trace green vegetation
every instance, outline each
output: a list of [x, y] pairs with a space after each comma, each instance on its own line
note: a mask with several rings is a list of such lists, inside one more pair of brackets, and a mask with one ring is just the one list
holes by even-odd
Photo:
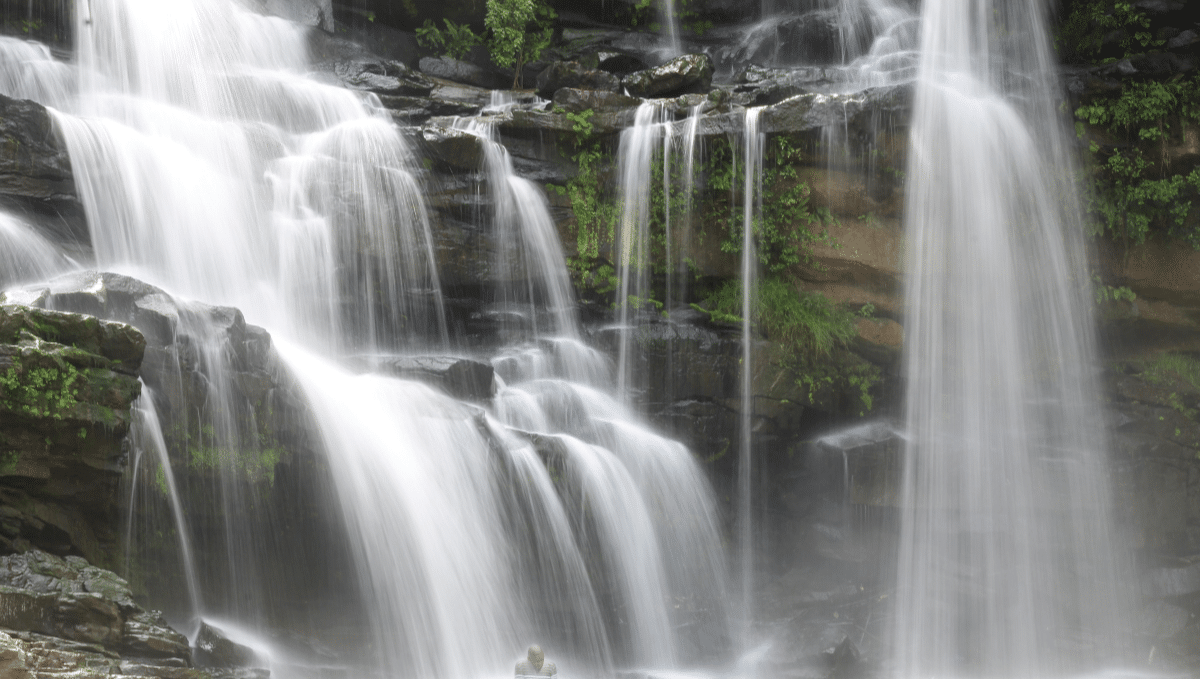
[[1136, 300], [1137, 296], [1135, 292], [1127, 286], [1114, 287], [1103, 283], [1099, 276], [1092, 276], [1095, 283], [1094, 291], [1095, 299], [1098, 305], [1104, 304], [1109, 302], [1124, 301], [1132, 302]]
[[[781, 135], [772, 138], [764, 150], [762, 178], [762, 209], [754, 218], [753, 229], [757, 244], [757, 257], [769, 273], [777, 274], [797, 264], [810, 261], [811, 244], [816, 243], [834, 244], [827, 227], [838, 223], [827, 208], [811, 208], [811, 188], [799, 178], [797, 167], [802, 155], [799, 147], [785, 136]], [[722, 141], [712, 146], [706, 168], [709, 189], [723, 192], [740, 192], [744, 182], [745, 164], [733, 160], [734, 151], [728, 142]], [[708, 219], [722, 227], [721, 250], [730, 253], [741, 253], [744, 237], [744, 210], [742, 206], [725, 203], [716, 205]]]
[[522, 85], [522, 70], [525, 65], [540, 58], [542, 51], [550, 45], [553, 34], [552, 22], [558, 16], [543, 0], [488, 0], [484, 23], [486, 32], [477, 34], [466, 24], [458, 24], [447, 18], [443, 19], [444, 29], [439, 28], [431, 19], [426, 19], [422, 27], [416, 29], [416, 37], [420, 46], [454, 59], [463, 59], [475, 46], [487, 44], [492, 63], [503, 68], [512, 68], [515, 73], [512, 87], [516, 89]]
[[20, 453], [16, 451], [8, 451], [0, 454], [0, 475], [10, 475], [16, 472], [20, 459]]
[[418, 44], [425, 48], [438, 52], [453, 59], [462, 59], [474, 47], [483, 43], [481, 36], [476, 34], [467, 24], [457, 24], [448, 19], [444, 19], [445, 30], [438, 29], [431, 19], [427, 19], [422, 27], [416, 29], [416, 37]]
[[1066, 61], [1109, 61], [1118, 57], [1117, 53], [1104, 54], [1104, 43], [1111, 35], [1116, 37], [1115, 47], [1120, 50], [1119, 55], [1127, 56], [1138, 51], [1161, 46], [1164, 41], [1155, 39], [1150, 32], [1150, 18], [1145, 12], [1127, 0], [1074, 0], [1068, 4], [1070, 9], [1055, 38], [1056, 48]]
[[613, 242], [619, 210], [615, 200], [606, 194], [601, 176], [603, 169], [611, 164], [611, 160], [602, 150], [600, 140], [594, 136], [594, 127], [590, 121], [594, 114], [594, 110], [589, 109], [578, 113], [566, 113], [567, 118], [572, 122], [574, 137], [574, 152], [571, 158], [578, 168], [578, 174], [559, 192], [569, 196], [576, 219], [575, 224], [578, 258], [582, 260], [595, 260], [599, 257], [601, 242]]
[[213, 423], [212, 414], [201, 414], [202, 419], [172, 426], [164, 434], [172, 459], [185, 455], [190, 469], [232, 472], [252, 483], [266, 482], [270, 486], [274, 485], [276, 466], [288, 456], [288, 451], [280, 442], [272, 424], [275, 420], [273, 408], [260, 399], [236, 422], [229, 423], [234, 431], [219, 430]]
[[[757, 294], [751, 301], [751, 319], [765, 337], [789, 347], [795, 356], [816, 358], [828, 355], [835, 346], [844, 344], [857, 335], [853, 325], [856, 317], [853, 313], [837, 307], [821, 294], [798, 291], [792, 286], [778, 278], [767, 278], [758, 285]], [[710, 314], [713, 320], [720, 322], [742, 322], [743, 292], [740, 280], [730, 280], [706, 300], [705, 306], [697, 308]]]
[[74, 365], [56, 359], [56, 367], [35, 367], [23, 366], [20, 359], [14, 358], [9, 368], [0, 378], [0, 406], [35, 417], [50, 417], [59, 420], [77, 404], [78, 389], [74, 386], [80, 375]]
[[1190, 391], [1200, 394], [1200, 360], [1184, 354], [1164, 353], [1157, 356], [1143, 364], [1142, 377], [1148, 382], [1157, 386], [1186, 389], [1190, 387]]
[[[785, 363], [807, 395], [809, 403], [830, 407], [840, 394], [853, 393], [860, 413], [873, 406], [870, 390], [882, 379], [879, 369], [845, 350], [856, 334], [855, 321], [874, 312], [870, 304], [857, 314], [835, 305], [821, 294], [801, 292], [792, 280], [798, 265], [819, 268], [811, 256], [814, 243], [835, 244], [829, 229], [838, 223], [826, 208], [813, 205], [811, 188], [800, 178], [803, 154], [796, 138], [772, 136], [764, 152], [762, 210], [753, 223], [758, 258], [766, 273], [753, 302], [752, 321], [759, 332], [783, 348]], [[705, 225], [716, 226], [719, 250], [734, 256], [742, 249], [744, 210], [741, 201], [745, 165], [728, 139], [707, 143], [689, 194], [681, 163], [672, 164], [667, 188], [663, 186], [664, 160], [658, 148], [651, 164], [648, 261], [634, 263], [649, 269], [653, 279], [674, 270], [666, 260], [668, 213], [674, 230], [684, 224], [679, 217], [691, 210], [697, 228], [692, 245], [702, 245], [707, 236]], [[580, 170], [567, 185], [548, 188], [570, 198], [575, 217], [576, 255], [568, 261], [578, 287], [599, 295], [610, 296], [620, 285], [614, 265], [604, 255], [614, 247], [621, 207], [606, 179], [614, 163], [596, 134], [591, 109], [577, 114], [558, 110], [571, 120], [574, 134], [572, 159]], [[702, 305], [693, 305], [718, 322], [741, 322], [742, 306], [740, 281], [730, 280], [713, 289], [710, 281], [691, 288], [705, 298]], [[657, 298], [664, 291], [658, 287], [647, 297], [612, 301], [636, 308], [664, 308]], [[695, 263], [682, 259], [694, 269]]]
[[[633, 27], [644, 26], [652, 32], [662, 32], [662, 25], [654, 18], [665, 17], [664, 0], [638, 0], [629, 9], [628, 23]], [[675, 0], [675, 13], [681, 29], [692, 33], [697, 36], [701, 36], [713, 27], [712, 21], [699, 18], [700, 14], [690, 7], [692, 0]]]
[[521, 85], [523, 65], [538, 59], [545, 48], [549, 46], [553, 32], [552, 21], [556, 16], [555, 12], [547, 6], [543, 0], [487, 0], [487, 11], [484, 25], [493, 32], [488, 44], [493, 62], [499, 66], [515, 70], [513, 89]]
[[[835, 392], [847, 392], [857, 396], [860, 416], [873, 407], [873, 400], [869, 390], [882, 379], [879, 369], [866, 362], [849, 360], [835, 354], [857, 336], [855, 325], [857, 319], [872, 312], [868, 308], [857, 314], [835, 305], [823, 295], [797, 290], [793, 285], [778, 277], [769, 277], [760, 282], [755, 297], [751, 301], [751, 321], [760, 333], [777, 344], [783, 351], [783, 366], [796, 374], [796, 383], [805, 391], [809, 405], [819, 404]], [[729, 280], [702, 304], [693, 307], [708, 313], [713, 321], [742, 323], [743, 295], [741, 281]]]
[[1084, 123], [1103, 128], [1108, 138], [1090, 142], [1091, 161], [1084, 193], [1086, 206], [1094, 219], [1091, 231], [1093, 235], [1106, 235], [1125, 246], [1140, 245], [1156, 229], [1200, 249], [1200, 224], [1192, 212], [1193, 201], [1200, 196], [1200, 168], [1178, 167], [1167, 153], [1172, 142], [1183, 143], [1189, 125], [1200, 123], [1200, 76], [1189, 79], [1178, 78], [1165, 82], [1152, 81], [1127, 83], [1119, 94], [1094, 99], [1076, 110], [1077, 132], [1081, 138], [1087, 133]]

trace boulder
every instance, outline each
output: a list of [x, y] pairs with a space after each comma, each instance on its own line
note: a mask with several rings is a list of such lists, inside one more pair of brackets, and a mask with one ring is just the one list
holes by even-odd
[[44, 106], [27, 100], [16, 100], [0, 95], [0, 194], [21, 198], [42, 200], [61, 199], [74, 199], [76, 195], [70, 161], [65, 147], [58, 138], [49, 114]]
[[682, 56], [672, 60], [663, 65], [629, 74], [622, 79], [621, 84], [630, 95], [637, 97], [664, 97], [695, 92], [706, 92], [711, 85], [714, 72], [713, 60], [706, 54], [692, 54]]
[[816, 440], [816, 452], [832, 458], [828, 467], [841, 469], [848, 502], [854, 505], [891, 508], [901, 506], [904, 459], [904, 437], [894, 423], [884, 420], [876, 420], [829, 433]]
[[127, 583], [114, 573], [94, 567], [80, 557], [61, 558], [36, 550], [0, 558], [0, 627], [22, 633], [50, 637], [56, 650], [99, 655], [107, 659], [119, 658], [123, 652], [139, 658], [153, 659], [169, 666], [188, 666], [192, 655], [185, 638], [167, 626], [158, 613], [144, 610], [134, 602]]
[[263, 14], [275, 16], [308, 26], [315, 27], [330, 33], [334, 32], [334, 17], [332, 0], [251, 0], [249, 4], [252, 9]]
[[265, 667], [267, 663], [252, 649], [229, 639], [225, 632], [205, 622], [201, 622], [200, 628], [196, 638], [194, 655], [197, 666], [215, 668], [258, 668]]
[[480, 105], [463, 102], [451, 101], [428, 97], [381, 95], [379, 97], [381, 103], [398, 123], [405, 125], [419, 125], [436, 116], [446, 116], [459, 117], [477, 115], [481, 109]]
[[0, 675], [8, 679], [34, 679], [34, 676], [28, 665], [28, 656], [22, 645], [5, 632], [0, 631]]
[[358, 58], [334, 63], [331, 70], [347, 88], [391, 96], [423, 97], [428, 96], [436, 85], [420, 73], [411, 70], [401, 62], [379, 59]]
[[373, 370], [400, 377], [424, 382], [441, 389], [453, 397], [466, 400], [483, 401], [491, 399], [495, 392], [494, 369], [490, 364], [464, 358], [440, 356], [417, 356], [413, 357], [392, 357], [381, 359], [371, 359], [368, 363]]
[[78, 198], [68, 154], [45, 107], [32, 101], [12, 99], [0, 94], [0, 209], [22, 214], [23, 219], [37, 226], [44, 237], [82, 253], [90, 250], [87, 221]]
[[620, 91], [621, 81], [615, 76], [602, 70], [588, 69], [576, 62], [557, 61], [552, 63], [537, 76], [537, 90], [539, 95], [548, 99], [553, 98], [556, 92], [563, 88], [572, 88], [616, 93]]
[[483, 68], [467, 62], [457, 60], [447, 57], [426, 57], [419, 60], [419, 68], [421, 72], [434, 77], [487, 89], [509, 89], [512, 85], [511, 77], [498, 71]]
[[0, 452], [0, 535], [0, 552], [33, 545], [62, 554], [82, 554], [102, 562], [116, 552], [117, 492], [125, 455], [122, 443], [132, 421], [131, 406], [142, 390], [137, 376], [146, 342], [140, 333], [128, 325], [104, 322], [90, 316], [27, 307], [0, 305]]
[[424, 156], [432, 161], [435, 167], [452, 172], [476, 173], [483, 170], [483, 150], [480, 138], [476, 135], [455, 128], [436, 125], [427, 125], [422, 130], [422, 145], [425, 151]]
[[606, 111], [612, 111], [636, 108], [640, 104], [639, 100], [614, 91], [602, 91], [591, 89], [580, 89], [572, 87], [564, 87], [557, 90], [553, 96], [553, 103], [556, 108], [561, 108], [569, 112], [580, 112], [585, 110]]

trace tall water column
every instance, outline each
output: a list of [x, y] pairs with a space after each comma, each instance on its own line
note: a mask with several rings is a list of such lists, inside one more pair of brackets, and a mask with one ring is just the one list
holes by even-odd
[[1027, 677], [1053, 675], [1099, 661], [1118, 647], [1121, 608], [1105, 469], [1105, 443], [1093, 376], [1093, 332], [1078, 203], [1072, 188], [1072, 166], [1056, 106], [1055, 65], [1045, 26], [1049, 6], [1040, 0], [928, 0], [923, 9], [921, 66], [913, 121], [906, 217], [909, 229], [906, 346], [908, 444], [895, 638], [897, 670], [902, 677]]

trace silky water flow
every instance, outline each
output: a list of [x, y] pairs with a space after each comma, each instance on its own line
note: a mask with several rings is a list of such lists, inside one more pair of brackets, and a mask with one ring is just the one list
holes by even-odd
[[[305, 394], [308, 422], [328, 460], [336, 504], [329, 510], [342, 517], [371, 636], [361, 664], [387, 674], [474, 678], [503, 672], [531, 639], [553, 649], [560, 666], [580, 675], [620, 667], [673, 668], [686, 615], [707, 615], [724, 624], [724, 572], [715, 501], [689, 451], [642, 426], [613, 391], [613, 366], [580, 341], [560, 248], [549, 238], [545, 200], [534, 186], [519, 178], [485, 127], [477, 129], [487, 153], [496, 220], [514, 230], [529, 263], [530, 293], [509, 298], [531, 319], [548, 318], [525, 328], [495, 359], [498, 391], [490, 408], [459, 402], [422, 385], [382, 376], [352, 374], [337, 364], [346, 355], [446, 352], [450, 346], [429, 221], [412, 154], [375, 99], [309, 79], [304, 28], [249, 12], [226, 0], [90, 0], [77, 7], [78, 66], [72, 71], [36, 49], [5, 43], [0, 48], [25, 50], [36, 65], [9, 77], [9, 92], [39, 98], [50, 107], [69, 151], [91, 231], [96, 268], [136, 276], [168, 292], [160, 301], [179, 310], [176, 333], [189, 347], [168, 357], [168, 382], [182, 380], [185, 366], [203, 375], [204, 407], [181, 423], [194, 454], [237, 456], [258, 445], [238, 385], [231, 382], [231, 336], [242, 327], [235, 311], [186, 300], [231, 305], [272, 333], [281, 370]], [[211, 480], [184, 488], [169, 474], [170, 514], [184, 563], [177, 581], [189, 593], [177, 616], [192, 631], [201, 618], [260, 650], [272, 619], [271, 560], [285, 558], [258, 545], [281, 517], [254, 518], [253, 508], [267, 503], [237, 478], [237, 468], [221, 469]], [[224, 535], [209, 546], [188, 540], [190, 508], [220, 506]], [[163, 414], [148, 403], [137, 410], [139, 441], [159, 466], [168, 436], [154, 431]], [[5, 236], [31, 252], [42, 246], [6, 221]], [[266, 648], [278, 675], [301, 671]], [[23, 279], [53, 274], [32, 269]]]
[[[333, 488], [327, 510], [341, 519], [366, 618], [365, 671], [461, 678], [504, 674], [530, 639], [553, 649], [558, 665], [580, 675], [630, 667], [671, 670], [683, 660], [684, 629], [700, 616], [727, 628], [729, 602], [715, 500], [690, 452], [641, 424], [629, 400], [637, 303], [648, 301], [649, 174], [655, 149], [662, 149], [664, 194], [669, 194], [672, 161], [682, 165], [690, 201], [699, 111], [677, 132], [659, 104], [644, 103], [621, 142], [620, 332], [617, 366], [582, 341], [545, 200], [534, 185], [516, 176], [489, 120], [462, 123], [483, 144], [491, 222], [511, 236], [523, 289], [497, 290], [497, 299], [524, 320], [494, 357], [495, 395], [487, 407], [455, 400], [422, 384], [346, 370], [344, 357], [449, 353], [450, 336], [418, 163], [376, 99], [310, 79], [304, 30], [224, 0], [92, 0], [78, 3], [78, 65], [65, 65], [36, 43], [0, 38], [0, 91], [53, 106], [90, 224], [95, 268], [130, 274], [167, 290], [188, 348], [167, 356], [181, 382], [185, 363], [204, 375], [205, 407], [180, 423], [203, 452], [256, 448], [255, 425], [232, 415], [249, 407], [228, 376], [233, 312], [186, 300], [235, 306], [274, 335], [279, 366], [306, 396], [307, 426], [325, 454]], [[924, 6], [906, 218], [909, 225], [907, 458], [893, 662], [899, 677], [1056, 677], [1118, 663], [1126, 604], [1110, 526], [1102, 428], [1097, 422], [1089, 310], [1068, 152], [1052, 103], [1055, 84], [1040, 2], [935, 2]], [[259, 539], [277, 517], [234, 522], [262, 502], [228, 469], [188, 488], [172, 473], [163, 476], [182, 563], [175, 583], [187, 589], [180, 617], [213, 621], [276, 660], [264, 637], [273, 618], [272, 560], [297, 556], [263, 552]], [[912, 79], [917, 18], [904, 6], [873, 0], [821, 7], [839, 16], [841, 77], [851, 89]], [[11, 256], [4, 285], [33, 282], [80, 266], [20, 220], [0, 215], [0, 256]], [[169, 398], [155, 385], [137, 409], [138, 468], [173, 467], [156, 400]], [[191, 541], [189, 512], [199, 505], [225, 507], [220, 548]], [[747, 168], [761, 155], [753, 110], [747, 114]], [[749, 546], [742, 543], [741, 575], [750, 578]], [[199, 552], [222, 555], [223, 563], [193, 563]], [[285, 678], [299, 666], [281, 661], [273, 669]], [[689, 223], [688, 214], [665, 214], [668, 223]]]
[[1104, 429], [1098, 404], [1089, 291], [1072, 165], [1056, 103], [1055, 67], [1045, 24], [1050, 7], [1041, 1], [967, 2], [933, 0], [923, 7], [920, 76], [917, 82], [906, 210], [909, 270], [906, 308], [907, 444], [895, 641], [896, 672], [899, 677], [1047, 677], [1087, 671], [1120, 661], [1123, 612], [1128, 610], [1112, 531]]

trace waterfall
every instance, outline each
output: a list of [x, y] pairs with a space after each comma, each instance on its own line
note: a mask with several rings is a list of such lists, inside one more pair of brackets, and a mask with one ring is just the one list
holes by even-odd
[[[124, 272], [161, 287], [140, 298], [170, 325], [149, 352], [159, 381], [140, 403], [135, 473], [151, 480], [161, 468], [177, 544], [137, 549], [142, 535], [129, 536], [132, 554], [180, 553], [181, 572], [153, 575], [186, 586], [188, 600], [173, 618], [201, 614], [243, 639], [265, 639], [274, 625], [302, 610], [317, 633], [351, 611], [353, 636], [369, 637], [345, 659], [364, 672], [464, 679], [510, 671], [515, 655], [532, 640], [544, 644], [561, 667], [581, 676], [626, 667], [673, 670], [697, 619], [725, 637], [725, 570], [716, 500], [690, 451], [654, 432], [626, 407], [610, 361], [584, 342], [562, 252], [544, 197], [532, 182], [517, 176], [490, 120], [463, 123], [483, 144], [492, 225], [514, 264], [501, 300], [519, 306], [529, 319], [489, 360], [495, 369], [495, 398], [479, 403], [460, 402], [428, 386], [382, 375], [349, 373], [342, 365], [365, 354], [446, 352], [450, 344], [430, 220], [414, 154], [375, 98], [310, 78], [305, 28], [247, 11], [232, 0], [77, 0], [78, 65], [59, 64], [43, 50], [5, 42], [0, 49], [28, 51], [28, 75], [4, 73], [0, 87], [35, 94], [48, 105], [68, 150], [98, 269]], [[335, 573], [359, 591], [361, 602], [328, 602], [345, 591], [308, 593], [282, 604], [293, 561], [339, 569], [338, 555], [312, 554], [306, 536], [279, 536], [305, 520], [276, 507], [269, 496], [276, 482], [246, 474], [274, 474], [277, 441], [265, 441], [256, 417], [261, 405], [247, 398], [247, 381], [274, 379], [297, 401], [285, 405], [305, 415], [298, 436], [320, 458], [303, 472], [280, 464], [281, 474], [329, 473], [335, 500], [311, 493], [309, 511], [341, 522], [354, 573]], [[269, 330], [276, 350], [261, 373], [239, 372], [248, 320]], [[627, 293], [649, 298], [645, 284], [626, 285]], [[46, 277], [57, 271], [35, 270], [21, 278]], [[275, 668], [291, 665], [272, 650]], [[649, 265], [646, 250], [629, 260]]]
[[742, 591], [743, 618], [746, 622], [743, 641], [744, 649], [750, 645], [750, 626], [754, 613], [753, 593], [754, 583], [754, 524], [752, 512], [753, 420], [753, 343], [752, 320], [756, 306], [758, 263], [755, 230], [755, 222], [761, 218], [763, 150], [764, 137], [757, 129], [762, 108], [751, 108], [746, 111], [744, 127], [745, 168], [743, 193], [742, 298], [742, 341], [740, 439], [738, 469], [739, 560]]
[[[497, 295], [501, 310], [511, 310], [526, 320], [523, 334], [528, 337], [555, 336], [578, 339], [578, 331], [574, 308], [574, 297], [568, 273], [561, 259], [562, 248], [545, 197], [533, 183], [516, 175], [509, 152], [496, 140], [494, 122], [487, 117], [459, 120], [459, 128], [477, 137], [483, 149], [484, 169], [493, 207], [491, 219], [500, 248], [496, 254], [501, 285]], [[538, 323], [539, 306], [544, 308], [550, 320], [549, 328]], [[495, 105], [498, 93], [493, 93]]]
[[131, 435], [136, 457], [131, 472], [133, 479], [130, 504], [129, 521], [126, 533], [126, 567], [128, 571], [134, 536], [133, 509], [136, 505], [137, 480], [141, 455], [147, 451], [152, 452], [158, 470], [154, 474], [161, 472], [163, 489], [166, 493], [178, 542], [181, 567], [184, 573], [191, 619], [200, 616], [204, 611], [200, 581], [197, 573], [190, 532], [182, 504], [154, 400], [154, 393], [143, 384], [141, 396], [136, 404], [134, 424]]
[[7, 285], [44, 279], [71, 267], [72, 263], [53, 245], [22, 219], [0, 211], [0, 285]]
[[272, 325], [325, 345], [353, 336], [364, 349], [392, 343], [397, 339], [445, 341], [445, 323], [424, 200], [412, 170], [413, 158], [392, 125], [352, 92], [306, 79], [307, 53], [303, 29], [283, 20], [255, 15], [228, 1], [180, 0], [167, 7], [143, 0], [92, 0], [89, 21], [77, 11], [81, 89], [78, 104], [55, 116], [71, 155], [78, 191], [88, 214], [98, 264], [109, 269], [132, 267], [143, 277], [177, 294], [236, 306]]
[[47, 47], [38, 43], [0, 35], [0, 94], [17, 99], [30, 99], [50, 106], [61, 107], [69, 101], [74, 85], [74, 71], [66, 64], [55, 59]]
[[668, 46], [667, 48], [669, 57], [675, 57], [682, 53], [679, 20], [675, 8], [675, 0], [663, 0], [663, 20], [666, 29]]
[[1076, 671], [1118, 653], [1121, 589], [1111, 531], [1105, 442], [1093, 372], [1094, 351], [1079, 205], [1073, 190], [1073, 169], [1056, 106], [1053, 57], [1047, 34], [1048, 5], [1036, 0], [1002, 3], [936, 1], [924, 3], [921, 60], [912, 134], [906, 216], [909, 232], [906, 324], [907, 424], [911, 444], [907, 447], [895, 640], [897, 673], [904, 677], [998, 676], [1027, 677]]
[[627, 393], [631, 387], [631, 346], [633, 325], [639, 312], [651, 306], [650, 243], [652, 163], [655, 153], [655, 141], [662, 132], [662, 109], [659, 103], [648, 101], [638, 105], [634, 126], [622, 131], [619, 150], [620, 212], [621, 216], [617, 236], [619, 283], [617, 302], [620, 312], [620, 335], [618, 355], [618, 393]]

